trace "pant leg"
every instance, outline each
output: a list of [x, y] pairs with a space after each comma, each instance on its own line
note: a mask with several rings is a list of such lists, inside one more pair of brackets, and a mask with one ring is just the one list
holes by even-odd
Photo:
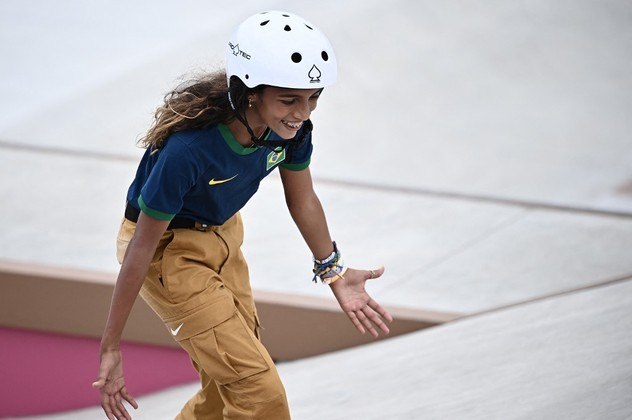
[[[289, 419], [289, 411], [284, 389], [270, 356], [255, 334], [258, 322], [248, 278], [247, 266], [240, 249], [243, 232], [240, 216], [236, 215], [225, 224], [207, 232], [182, 229], [167, 231], [159, 243], [142, 290], [141, 295], [167, 325], [174, 337], [188, 353], [200, 373], [203, 388], [183, 408], [179, 418], [205, 418], [201, 413], [218, 416], [220, 399], [223, 405], [222, 410], [224, 419]], [[123, 256], [126, 243], [133, 233], [134, 223], [124, 221], [118, 243], [119, 259]]]
[[196, 362], [192, 360], [193, 365], [200, 377], [202, 387], [185, 405], [175, 420], [199, 419], [218, 420], [224, 420], [223, 412], [224, 404], [217, 385], [214, 380], [207, 375]]
[[[212, 328], [184, 339], [180, 343], [204, 373], [208, 372], [216, 382], [219, 393], [224, 405], [223, 413], [224, 419], [277, 419], [281, 420], [290, 418], [285, 392], [275, 367], [268, 353], [239, 312], [233, 309], [232, 315]], [[223, 308], [215, 308], [211, 316], [205, 316], [206, 319], [212, 319], [223, 312]], [[195, 315], [187, 318], [185, 322], [194, 322]], [[181, 414], [183, 419], [199, 417], [185, 417], [186, 406]], [[224, 317], [212, 320], [213, 324]], [[227, 299], [226, 306], [231, 306]], [[218, 303], [219, 307], [225, 303]]]

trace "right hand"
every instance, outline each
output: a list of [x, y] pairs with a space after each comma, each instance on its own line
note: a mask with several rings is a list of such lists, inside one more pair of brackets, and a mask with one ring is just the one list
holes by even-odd
[[359, 270], [348, 268], [342, 278], [330, 284], [332, 290], [342, 309], [347, 315], [360, 333], [364, 334], [367, 329], [376, 339], [379, 335], [377, 327], [386, 335], [390, 332], [384, 320], [392, 323], [393, 319], [389, 312], [366, 293], [365, 284], [368, 280], [379, 278], [384, 272], [384, 266], [374, 270]]
[[92, 385], [95, 388], [99, 389], [101, 396], [101, 405], [106, 415], [109, 420], [132, 420], [131, 416], [127, 411], [123, 404], [123, 400], [127, 401], [134, 409], [138, 409], [138, 405], [132, 396], [128, 394], [125, 384], [122, 363], [122, 356], [120, 350], [112, 350], [102, 351], [99, 375], [97, 379]]

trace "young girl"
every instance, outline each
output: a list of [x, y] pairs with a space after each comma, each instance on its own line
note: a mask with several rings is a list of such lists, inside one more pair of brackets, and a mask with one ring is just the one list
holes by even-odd
[[169, 93], [143, 141], [147, 149], [128, 192], [124, 220], [120, 228], [117, 251], [121, 266], [101, 344], [99, 377], [93, 385], [101, 391], [101, 405], [109, 419], [131, 419], [122, 400], [137, 408], [137, 403], [126, 390], [119, 344], [123, 329], [138, 292], [164, 322], [176, 341], [187, 351], [201, 379], [202, 389], [185, 404], [178, 419], [286, 419], [290, 418], [285, 392], [273, 363], [258, 337], [258, 320], [249, 282], [247, 265], [240, 250], [243, 234], [239, 211], [258, 189], [260, 181], [278, 166], [290, 212], [314, 258], [314, 279], [328, 284], [341, 307], [361, 333], [390, 332], [384, 321], [392, 321], [391, 315], [365, 292], [365, 281], [382, 276], [383, 270], [357, 270], [344, 267], [340, 252], [330, 236], [323, 210], [313, 188], [309, 167], [312, 148], [310, 113], [315, 109], [323, 88], [335, 82], [337, 70], [334, 52], [326, 37], [312, 23], [286, 12], [264, 12], [246, 19], [231, 36], [226, 55], [226, 71], [193, 81]]

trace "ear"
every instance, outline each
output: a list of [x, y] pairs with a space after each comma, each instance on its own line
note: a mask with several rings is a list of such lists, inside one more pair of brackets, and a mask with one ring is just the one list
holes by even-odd
[[265, 87], [259, 86], [255, 87], [257, 88], [250, 89], [247, 93], [247, 98], [248, 104], [251, 104], [251, 107], [256, 105], [254, 104], [262, 104], [263, 94]]

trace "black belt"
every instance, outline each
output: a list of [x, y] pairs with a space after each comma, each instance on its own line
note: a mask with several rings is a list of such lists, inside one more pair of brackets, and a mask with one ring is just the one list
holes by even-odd
[[[206, 231], [210, 226], [187, 218], [179, 217], [175, 217], [170, 223], [167, 228], [168, 230], [173, 229], [196, 229]], [[131, 205], [127, 204], [125, 210], [125, 218], [135, 223], [137, 222], [140, 215], [140, 211]]]

